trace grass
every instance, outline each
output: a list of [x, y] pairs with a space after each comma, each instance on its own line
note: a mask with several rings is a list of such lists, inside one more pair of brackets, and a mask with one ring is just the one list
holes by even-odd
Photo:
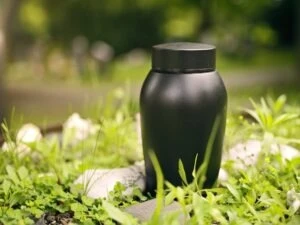
[[[97, 118], [108, 111], [113, 111], [114, 105], [118, 105], [121, 100], [122, 102], [122, 96], [129, 96], [130, 84], [125, 88], [121, 88], [125, 85], [120, 85], [120, 88], [112, 89], [110, 92], [109, 89], [115, 87], [112, 84], [106, 91], [102, 91], [105, 85], [101, 84], [98, 88], [89, 88], [89, 90], [93, 90], [94, 93], [89, 95], [88, 101], [83, 100], [77, 101], [72, 100], [74, 96], [78, 96], [78, 93], [84, 93], [79, 95], [83, 96], [86, 91], [87, 87], [82, 88], [78, 86], [75, 90], [70, 93], [63, 94], [65, 89], [59, 87], [58, 91], [62, 91], [61, 96], [65, 96], [70, 95], [70, 101], [63, 100], [61, 101], [57, 98], [52, 97], [50, 102], [45, 98], [41, 98], [43, 102], [47, 102], [46, 104], [37, 102], [28, 98], [25, 102], [21, 103], [17, 101], [15, 107], [12, 107], [8, 113], [10, 116], [8, 120], [10, 128], [14, 130], [19, 127], [24, 123], [34, 123], [43, 127], [56, 124], [61, 123], [70, 115], [74, 112], [78, 112], [85, 117]], [[237, 89], [229, 90], [229, 103], [228, 107], [231, 113], [235, 114], [239, 112], [241, 107], [250, 107], [251, 105], [249, 99], [250, 97], [257, 101], [262, 96], [268, 95], [275, 98], [284, 92], [289, 100], [289, 105], [294, 106], [298, 105], [300, 96], [299, 88], [297, 83], [267, 87], [263, 86], [257, 86], [250, 89]], [[134, 101], [130, 103], [136, 113], [138, 109], [137, 95], [131, 93], [130, 96], [134, 97]], [[36, 84], [30, 86], [31, 89], [35, 88]], [[39, 97], [34, 97], [34, 99], [39, 99]], [[53, 85], [54, 91], [55, 89], [55, 85]]]
[[[222, 74], [238, 74], [238, 72], [263, 70], [269, 70], [281, 68], [292, 67], [296, 63], [294, 54], [296, 53], [289, 50], [258, 50], [254, 55], [247, 57], [230, 56], [220, 53], [218, 54], [216, 59], [218, 71], [222, 71]], [[131, 65], [121, 60], [117, 60], [113, 63], [111, 71], [110, 77], [107, 78], [116, 82], [121, 81], [143, 81], [149, 70], [151, 67], [151, 59], [149, 55], [146, 62], [135, 65]]]
[[247, 57], [229, 57], [221, 53], [217, 57], [217, 67], [219, 71], [224, 71], [225, 73], [233, 71], [261, 70], [276, 69], [283, 67], [290, 67], [296, 64], [295, 53], [290, 50], [258, 50], [253, 56]]
[[[16, 139], [16, 134], [4, 125], [2, 127], [7, 141], [11, 141], [12, 147], [7, 151], [0, 151], [0, 224], [32, 224], [45, 213], [70, 213], [73, 218], [72, 224], [140, 224], [137, 220], [123, 211], [124, 207], [135, 204], [150, 197], [135, 189], [135, 196], [122, 196], [123, 186], [118, 184], [108, 199], [91, 199], [85, 196], [83, 187], [72, 182], [86, 169], [106, 167], [111, 168], [130, 165], [133, 161], [140, 160], [141, 148], [136, 134], [134, 116], [137, 110], [124, 95], [123, 104], [116, 106], [107, 105], [102, 108], [102, 114], [95, 113], [91, 120], [100, 126], [99, 132], [92, 134], [83, 140], [72, 144], [73, 139], [70, 133], [64, 133], [62, 139], [54, 137], [49, 139], [45, 138], [25, 144], [29, 150], [27, 154], [19, 155], [17, 146], [22, 146]], [[186, 224], [283, 224], [291, 225], [300, 223], [299, 209], [300, 205], [296, 202], [300, 201], [299, 158], [288, 160], [283, 159], [280, 154], [272, 155], [268, 153], [269, 143], [289, 143], [300, 150], [300, 142], [299, 135], [300, 131], [299, 104], [290, 104], [285, 95], [278, 98], [264, 98], [260, 101], [254, 101], [253, 106], [246, 109], [252, 117], [251, 121], [230, 112], [228, 116], [226, 136], [224, 147], [224, 152], [235, 144], [253, 138], [260, 140], [264, 143], [265, 151], [261, 154], [257, 165], [246, 170], [237, 170], [229, 165], [225, 165], [230, 177], [227, 182], [219, 183], [212, 189], [202, 189], [201, 184], [206, 177], [194, 175], [196, 179], [194, 184], [185, 184], [181, 187], [176, 187], [169, 183], [163, 184], [163, 176], [153, 154], [158, 180], [158, 190], [160, 202], [152, 218], [143, 224], [173, 224], [178, 224], [178, 214], [174, 213], [166, 214], [161, 214], [161, 207], [176, 200], [180, 203]], [[178, 175], [184, 180], [184, 164], [180, 163]]]
[[[52, 71], [51, 70], [51, 66], [40, 75], [41, 70], [35, 69], [37, 65], [31, 62], [18, 62], [10, 65], [6, 78], [7, 82], [15, 82], [19, 81], [40, 84], [45, 81], [56, 84], [61, 83], [75, 85], [86, 83], [90, 85], [92, 84], [109, 82], [122, 83], [126, 81], [137, 82], [141, 82], [145, 78], [151, 67], [151, 58], [149, 54], [141, 59], [138, 59], [137, 63], [127, 61], [124, 57], [118, 57], [113, 60], [105, 72], [99, 73], [94, 66], [94, 62], [90, 58], [87, 63], [86, 70], [82, 77], [77, 74], [70, 58], [66, 58], [62, 61], [66, 63]], [[217, 54], [217, 67], [218, 71], [222, 71], [222, 74], [238, 74], [244, 71], [270, 70], [274, 69], [290, 67], [296, 64], [296, 60], [295, 53], [290, 49], [279, 49], [267, 50], [259, 49], [252, 55], [247, 57], [231, 56], [220, 53]], [[55, 62], [60, 65], [62, 62]]]

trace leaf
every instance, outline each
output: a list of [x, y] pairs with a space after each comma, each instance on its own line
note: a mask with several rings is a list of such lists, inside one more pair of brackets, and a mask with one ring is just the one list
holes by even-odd
[[267, 103], [265, 99], [263, 98], [261, 98], [261, 101], [262, 111], [267, 114], [272, 114], [272, 112], [269, 105]]
[[26, 193], [23, 193], [21, 189], [20, 191], [17, 191], [13, 192], [11, 196], [10, 195], [9, 203], [10, 207], [12, 207], [17, 204], [22, 204], [26, 201], [27, 197], [26, 196], [25, 197]]
[[204, 157], [204, 159], [197, 173], [195, 181], [196, 182], [196, 186], [198, 189], [202, 189], [205, 181], [208, 167], [211, 158], [213, 146], [216, 138], [217, 137], [217, 133], [221, 124], [221, 118], [222, 120], [221, 114], [218, 114], [215, 119], [209, 138], [206, 147]]
[[277, 125], [293, 120], [298, 118], [300, 116], [296, 114], [283, 114], [279, 116], [275, 119], [274, 124], [274, 126]]
[[225, 218], [222, 214], [219, 209], [215, 208], [212, 208], [210, 214], [211, 212], [212, 217], [221, 224], [229, 224]]
[[273, 125], [273, 117], [270, 110], [267, 110], [265, 113], [265, 123], [266, 123], [265, 127], [268, 127], [266, 128], [271, 129]]
[[82, 196], [81, 200], [82, 200], [83, 203], [87, 206], [92, 206], [94, 202], [94, 199], [90, 198], [86, 196]]
[[255, 110], [245, 109], [243, 110], [247, 113], [260, 124], [261, 127], [265, 126], [263, 124], [263, 122], [259, 117], [256, 111]]
[[178, 201], [181, 205], [185, 205], [185, 191], [180, 187], [176, 187], [176, 196], [178, 200]]
[[132, 216], [131, 215], [124, 212], [114, 206], [106, 201], [103, 201], [102, 205], [104, 209], [112, 219], [120, 223], [121, 224], [127, 225], [131, 225], [138, 224], [138, 223], [137, 219]]
[[200, 196], [196, 193], [193, 193], [192, 197], [192, 201], [193, 209], [197, 224], [201, 225], [205, 225], [206, 224], [205, 219], [209, 214], [211, 208], [207, 201]]
[[[82, 225], [95, 225], [95, 221], [94, 223], [92, 219], [89, 219], [85, 218], [84, 221], [80, 221], [82, 222]], [[77, 225], [77, 223], [68, 223], [68, 225]]]
[[186, 185], [188, 184], [186, 176], [186, 172], [185, 171], [184, 166], [181, 159], [179, 159], [178, 166], [178, 170], [180, 177], [185, 185]]
[[149, 155], [149, 156], [153, 164], [154, 169], [156, 173], [157, 186], [156, 203], [156, 207], [153, 214], [151, 219], [153, 222], [153, 224], [159, 224], [160, 215], [164, 205], [164, 178], [163, 173], [158, 160], [154, 152], [150, 150]]
[[85, 205], [78, 203], [72, 203], [70, 206], [72, 211], [75, 212], [83, 212], [88, 210], [88, 209]]
[[300, 223], [300, 215], [297, 215], [293, 216], [291, 220], [286, 224], [288, 225], [299, 225]]
[[7, 165], [6, 168], [7, 173], [10, 179], [16, 184], [18, 184], [20, 181], [17, 175], [15, 168], [10, 165]]
[[45, 212], [37, 207], [31, 207], [27, 210], [37, 218], [41, 217], [44, 213]]
[[282, 110], [285, 104], [287, 99], [285, 95], [282, 95], [278, 97], [274, 104], [272, 108], [273, 108], [273, 112], [276, 114], [280, 112], [280, 110]]
[[27, 168], [26, 168], [23, 166], [19, 168], [17, 172], [20, 179], [22, 180], [28, 177], [29, 174]]
[[8, 194], [12, 184], [11, 183], [9, 180], [4, 180], [2, 184], [2, 188], [5, 195], [7, 196]]
[[176, 191], [176, 187], [173, 187], [165, 197], [165, 204], [168, 205], [172, 203], [176, 198], [177, 197], [176, 193], [177, 195]]
[[194, 165], [192, 173], [193, 178], [196, 178], [197, 174], [197, 165], [198, 155], [197, 153], [194, 161]]
[[259, 216], [258, 216], [256, 211], [252, 205], [250, 205], [248, 201], [244, 198], [243, 197], [242, 201], [247, 207], [249, 210], [256, 218], [257, 219], [259, 220]]
[[241, 197], [239, 193], [234, 187], [234, 186], [228, 183], [228, 184], [225, 185], [231, 194], [234, 196], [237, 201], [241, 201]]

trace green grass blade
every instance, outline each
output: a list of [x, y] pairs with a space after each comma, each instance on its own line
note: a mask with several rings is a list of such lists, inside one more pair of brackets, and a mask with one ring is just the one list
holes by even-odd
[[104, 209], [112, 219], [116, 221], [121, 224], [128, 225], [133, 225], [138, 224], [138, 223], [137, 219], [132, 216], [131, 215], [124, 212], [117, 208], [113, 205], [106, 201], [103, 201], [102, 205]]
[[189, 184], [188, 183], [187, 179], [186, 174], [183, 163], [181, 159], [179, 159], [178, 166], [178, 170], [180, 177], [182, 180], [184, 184], [185, 185]]
[[159, 224], [161, 213], [162, 210], [164, 206], [164, 178], [163, 173], [158, 160], [154, 152], [150, 150], [149, 155], [156, 173], [157, 186], [156, 203], [156, 207], [152, 216], [151, 220], [151, 224], [155, 225], [158, 224]]
[[211, 156], [214, 142], [220, 125], [221, 120], [221, 116], [219, 115], [218, 115], [215, 120], [213, 125], [211, 133], [206, 147], [205, 154], [203, 162], [197, 172], [196, 179], [194, 179], [194, 181], [192, 185], [196, 187], [199, 190], [203, 188], [204, 183], [206, 179], [206, 176], [208, 165], [210, 161]]

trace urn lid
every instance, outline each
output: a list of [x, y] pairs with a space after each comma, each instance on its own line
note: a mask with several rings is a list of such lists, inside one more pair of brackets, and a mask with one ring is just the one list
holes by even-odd
[[216, 52], [215, 46], [206, 44], [199, 43], [185, 42], [176, 42], [170, 43], [161, 44], [153, 46], [152, 51], [152, 69], [163, 72], [207, 72], [215, 70]]

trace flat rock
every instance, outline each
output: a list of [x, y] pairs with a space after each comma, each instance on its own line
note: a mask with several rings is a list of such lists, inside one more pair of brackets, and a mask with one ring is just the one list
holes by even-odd
[[[137, 218], [140, 222], [144, 222], [150, 220], [155, 210], [156, 206], [156, 199], [152, 199], [129, 207], [125, 209], [125, 213], [126, 212], [132, 215]], [[178, 213], [178, 220], [179, 224], [185, 224], [185, 222], [189, 217], [190, 216], [185, 216], [182, 210], [182, 208], [178, 202], [172, 202], [172, 203], [168, 205], [163, 207], [162, 214], [163, 216], [168, 214], [169, 213]]]
[[145, 188], [144, 163], [140, 162], [128, 167], [123, 168], [107, 169], [103, 169], [87, 170], [74, 182], [78, 184], [82, 184], [85, 190], [88, 197], [95, 198], [108, 198], [109, 192], [113, 191], [115, 185], [119, 182], [124, 185], [126, 189], [123, 193], [125, 195], [130, 195], [135, 187], [137, 187], [143, 191]]

